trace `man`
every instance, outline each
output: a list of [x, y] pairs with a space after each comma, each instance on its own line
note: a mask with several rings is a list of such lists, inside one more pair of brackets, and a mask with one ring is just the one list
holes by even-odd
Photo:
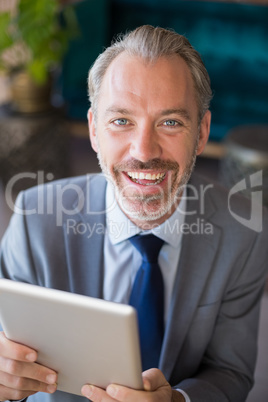
[[[259, 305], [265, 278], [267, 255], [266, 248], [267, 224], [258, 232], [244, 226], [232, 217], [228, 209], [228, 194], [224, 189], [194, 175], [190, 179], [196, 156], [203, 151], [209, 135], [211, 89], [208, 75], [200, 57], [185, 38], [171, 31], [144, 25], [122, 38], [100, 55], [89, 73], [89, 90], [91, 105], [88, 116], [91, 143], [98, 156], [105, 177], [97, 175], [61, 181], [44, 187], [31, 189], [20, 195], [17, 202], [17, 213], [13, 218], [2, 243], [1, 262], [1, 275], [7, 278], [125, 303], [130, 302], [142, 258], [131, 239], [139, 233], [153, 233], [164, 242], [157, 259], [163, 276], [164, 295], [164, 335], [158, 363], [143, 372], [144, 390], [134, 390], [112, 384], [104, 390], [86, 383], [82, 390], [83, 395], [95, 402], [170, 401], [243, 402], [252, 386], [255, 361]], [[80, 397], [56, 391], [57, 374], [51, 370], [36, 364], [37, 353], [29, 348], [9, 341], [2, 332], [0, 339], [0, 400], [14, 400], [29, 397], [29, 401], [80, 401]], [[231, 200], [233, 209], [245, 216], [250, 210], [250, 203], [234, 195]], [[42, 213], [38, 213], [38, 195], [43, 194]], [[91, 227], [90, 236], [83, 228]]]

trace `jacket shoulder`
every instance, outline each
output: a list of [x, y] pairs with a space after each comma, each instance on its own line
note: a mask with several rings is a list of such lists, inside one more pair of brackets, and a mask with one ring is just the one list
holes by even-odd
[[68, 209], [74, 205], [84, 200], [84, 202], [88, 202], [87, 198], [90, 197], [93, 202], [95, 197], [92, 197], [92, 194], [98, 194], [98, 202], [105, 197], [106, 183], [105, 175], [97, 173], [98, 174], [91, 174], [74, 177], [71, 177], [53, 181], [35, 186], [24, 191], [19, 195], [18, 199], [23, 198], [24, 200], [24, 204], [28, 209], [33, 208], [40, 204], [39, 207], [45, 207], [47, 205], [61, 204], [63, 208]]
[[190, 182], [189, 194], [194, 193], [198, 199], [199, 206], [203, 213], [203, 215], [211, 220], [216, 224], [230, 232], [235, 231], [231, 234], [238, 233], [251, 236], [258, 233], [266, 233], [268, 228], [268, 213], [267, 209], [263, 204], [263, 200], [261, 190], [258, 195], [254, 188], [247, 198], [239, 189], [243, 186], [235, 186], [231, 188], [224, 187], [221, 183], [206, 178], [197, 174], [193, 174]]

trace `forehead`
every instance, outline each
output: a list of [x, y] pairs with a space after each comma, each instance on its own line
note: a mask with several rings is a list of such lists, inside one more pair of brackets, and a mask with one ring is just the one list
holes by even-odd
[[190, 71], [186, 63], [181, 57], [176, 55], [165, 57], [161, 57], [152, 63], [135, 56], [131, 56], [124, 52], [115, 58], [108, 68], [104, 76], [101, 86], [99, 98], [99, 104], [100, 108], [106, 105], [110, 102], [120, 102], [121, 105], [127, 107], [131, 104], [142, 106], [148, 110], [153, 107], [156, 108], [166, 108], [184, 107], [187, 105], [195, 109], [197, 108], [195, 96], [194, 82]]

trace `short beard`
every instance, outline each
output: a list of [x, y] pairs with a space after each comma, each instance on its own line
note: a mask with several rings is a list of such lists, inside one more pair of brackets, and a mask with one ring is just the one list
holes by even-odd
[[[113, 174], [109, 172], [107, 167], [102, 157], [99, 144], [98, 145], [98, 151], [97, 155], [100, 167], [108, 181], [112, 183], [115, 190], [116, 198], [121, 209], [130, 219], [146, 222], [153, 221], [160, 219], [167, 214], [170, 213], [173, 207], [177, 208], [180, 202], [180, 198], [184, 189], [190, 178], [195, 166], [199, 138], [198, 134], [196, 141], [194, 150], [191, 158], [189, 162], [178, 181], [179, 172], [180, 168], [177, 162], [169, 161], [164, 161], [157, 158], [144, 163], [138, 160], [131, 160], [125, 163], [120, 164], [113, 168]], [[168, 170], [174, 172], [174, 180], [168, 185], [169, 190], [168, 194], [159, 193], [151, 195], [134, 194], [133, 198], [133, 202], [129, 201], [130, 197], [124, 196], [122, 189], [120, 189], [120, 184], [119, 179], [121, 171], [149, 170], [151, 169], [162, 171]], [[136, 203], [140, 204], [138, 208], [134, 205]], [[140, 206], [142, 203], [142, 209]]]

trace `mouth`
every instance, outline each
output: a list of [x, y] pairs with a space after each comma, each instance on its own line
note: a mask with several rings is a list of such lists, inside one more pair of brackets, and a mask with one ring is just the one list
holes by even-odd
[[165, 178], [166, 176], [166, 172], [158, 172], [154, 173], [142, 172], [135, 171], [133, 172], [126, 172], [127, 176], [129, 177], [132, 182], [142, 185], [148, 186], [157, 185], [161, 183]]

